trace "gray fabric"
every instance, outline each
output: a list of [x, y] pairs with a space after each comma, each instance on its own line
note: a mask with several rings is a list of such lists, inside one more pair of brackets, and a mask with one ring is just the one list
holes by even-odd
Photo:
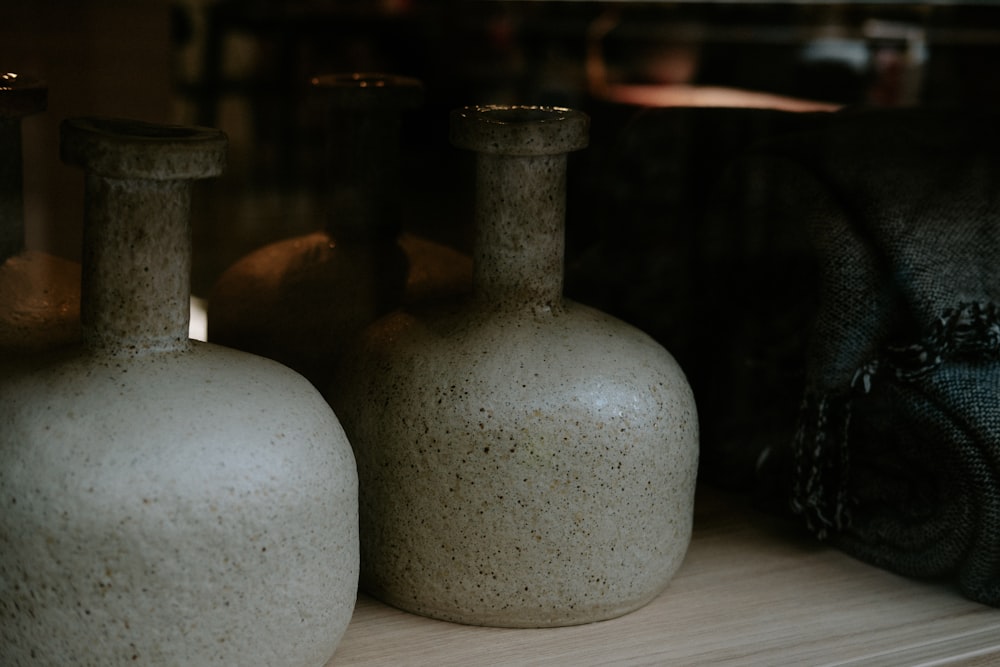
[[569, 243], [568, 289], [574, 297], [618, 315], [649, 332], [677, 357], [695, 389], [701, 432], [700, 480], [750, 494], [755, 505], [788, 514], [791, 504], [811, 531], [865, 561], [909, 576], [948, 578], [974, 599], [999, 606], [1000, 392], [997, 314], [1000, 288], [1000, 114], [921, 110], [798, 114], [752, 110], [656, 109], [634, 114], [626, 124], [596, 121], [593, 126], [623, 128], [579, 155], [591, 160], [582, 200], [596, 204], [574, 210], [568, 230], [580, 236], [589, 213], [606, 226], [589, 231], [599, 244]]
[[969, 598], [1000, 606], [1000, 277], [1000, 116], [984, 113], [914, 110], [845, 114], [823, 131], [784, 137], [758, 152], [759, 163], [795, 194], [783, 215], [797, 215], [809, 228], [821, 274], [821, 292], [805, 364], [807, 380], [796, 434], [792, 443], [790, 493], [793, 507], [813, 531], [856, 557], [910, 577], [949, 577]]

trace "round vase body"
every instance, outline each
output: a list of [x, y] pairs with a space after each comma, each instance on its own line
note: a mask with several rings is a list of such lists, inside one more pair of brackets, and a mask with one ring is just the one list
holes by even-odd
[[423, 88], [419, 81], [410, 78], [376, 74], [318, 76], [312, 82], [315, 92], [327, 98], [327, 185], [323, 194], [329, 218], [324, 229], [305, 235], [273, 243], [240, 259], [220, 276], [209, 297], [209, 340], [274, 359], [302, 373], [318, 387], [327, 386], [338, 358], [353, 338], [368, 324], [404, 303], [414, 303], [470, 291], [472, 262], [468, 256], [444, 245], [400, 231], [398, 183], [399, 138], [402, 110], [419, 104]]
[[387, 603], [423, 615], [470, 624], [533, 627], [583, 623], [617, 616], [640, 607], [662, 591], [680, 565], [690, 540], [697, 459], [697, 418], [693, 398], [681, 370], [663, 348], [634, 328], [585, 306], [567, 302], [558, 313], [464, 311], [429, 315], [395, 314], [377, 323], [340, 378], [347, 391], [331, 398], [355, 446], [361, 484], [362, 587]]
[[353, 613], [358, 575], [357, 478], [353, 454], [338, 420], [312, 385], [292, 370], [254, 355], [188, 340], [190, 243], [190, 181], [221, 172], [226, 138], [218, 131], [82, 118], [64, 122], [62, 148], [65, 160], [84, 167], [87, 175], [82, 274], [82, 340], [76, 345], [3, 362], [0, 386], [0, 665], [323, 665], [329, 660]]
[[43, 367], [10, 368], [0, 388], [4, 426], [0, 446], [0, 663], [10, 665], [325, 665], [350, 621], [356, 596], [358, 557], [355, 465], [351, 451], [330, 408], [306, 380], [274, 362], [212, 345], [192, 343], [190, 350], [128, 358], [107, 357], [70, 349]]
[[80, 267], [78, 263], [24, 247], [25, 226], [24, 219], [22, 147], [21, 123], [24, 116], [42, 111], [46, 106], [47, 88], [44, 83], [36, 79], [11, 73], [0, 73], [0, 354], [16, 356], [26, 351], [39, 351], [78, 340], [80, 336], [79, 311], [80, 287]]
[[325, 230], [276, 242], [252, 252], [227, 269], [211, 289], [208, 310], [208, 337], [210, 341], [273, 359], [303, 374], [315, 383], [327, 382], [333, 361], [348, 341], [367, 325], [399, 302], [406, 270], [406, 257], [396, 244], [348, 244], [336, 242]]
[[254, 251], [226, 270], [213, 287], [209, 302], [209, 340], [274, 359], [306, 376], [319, 388], [329, 383], [338, 358], [364, 327], [401, 304], [435, 300], [468, 291], [471, 283], [471, 262], [468, 256], [448, 247], [407, 233], [388, 242], [339, 242], [325, 229], [306, 235], [279, 241]]
[[0, 350], [4, 355], [39, 351], [78, 341], [80, 337], [79, 306], [80, 294], [80, 264], [44, 252], [24, 250], [0, 263]]
[[[563, 203], [566, 150], [578, 149], [586, 117], [566, 110], [534, 110], [522, 124], [515, 112], [513, 132], [537, 133], [529, 149], [543, 154], [480, 160], [478, 181], [475, 295], [453, 307], [396, 312], [371, 326], [345, 361], [328, 395], [355, 449], [360, 479], [362, 587], [386, 602], [415, 613], [468, 624], [520, 627], [571, 625], [606, 619], [637, 609], [663, 590], [681, 563], [690, 540], [698, 453], [697, 407], [683, 373], [669, 353], [643, 333], [613, 317], [561, 298]], [[471, 110], [490, 124], [498, 113], [501, 134], [507, 131], [504, 109]], [[572, 132], [570, 145], [546, 135], [549, 129]], [[571, 128], [549, 128], [565, 117]]]

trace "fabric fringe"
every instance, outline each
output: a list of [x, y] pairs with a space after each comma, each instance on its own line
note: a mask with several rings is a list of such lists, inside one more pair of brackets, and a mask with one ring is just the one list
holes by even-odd
[[949, 308], [932, 324], [922, 341], [906, 345], [887, 345], [880, 357], [865, 364], [856, 370], [846, 391], [839, 393], [806, 392], [800, 406], [797, 430], [792, 443], [794, 460], [791, 510], [805, 519], [806, 527], [820, 539], [826, 539], [832, 531], [842, 531], [851, 527], [852, 509], [857, 503], [850, 490], [850, 432], [853, 401], [869, 393], [877, 377], [889, 372], [895, 379], [905, 382], [914, 381], [949, 360], [963, 359], [994, 361], [1000, 359], [1000, 313], [995, 303], [963, 302], [955, 308]]

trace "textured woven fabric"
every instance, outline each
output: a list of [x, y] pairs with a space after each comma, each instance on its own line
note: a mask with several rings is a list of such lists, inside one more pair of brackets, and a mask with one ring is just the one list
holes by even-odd
[[994, 606], [1000, 603], [1000, 271], [1000, 116], [984, 113], [912, 110], [844, 114], [822, 131], [785, 136], [759, 151], [756, 164], [791, 193], [785, 215], [795, 215], [807, 226], [821, 274], [819, 308], [810, 333], [801, 413], [789, 453], [791, 458], [789, 491], [793, 508], [814, 532], [856, 557], [908, 576], [952, 579], [966, 596]]
[[659, 109], [639, 112], [595, 156], [587, 191], [598, 200], [594, 217], [605, 222], [596, 244], [569, 264], [569, 290], [577, 297], [632, 322], [652, 334], [677, 356], [695, 389], [701, 432], [700, 480], [754, 494], [757, 503], [787, 514], [791, 505], [812, 532], [867, 562], [910, 576], [950, 579], [970, 598], [1000, 606], [1000, 334], [1000, 114], [918, 110], [794, 114], [751, 110]]

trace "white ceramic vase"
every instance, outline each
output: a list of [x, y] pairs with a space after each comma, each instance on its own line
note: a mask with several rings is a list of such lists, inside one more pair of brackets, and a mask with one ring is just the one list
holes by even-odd
[[329, 660], [353, 613], [358, 573], [357, 480], [353, 455], [338, 421], [318, 392], [302, 377], [272, 361], [188, 339], [190, 248], [189, 209], [192, 180], [217, 175], [223, 168], [227, 141], [220, 131], [100, 119], [77, 119], [63, 122], [61, 149], [64, 161], [83, 167], [86, 175], [82, 299], [83, 343], [62, 352], [6, 365], [0, 381], [0, 665], [197, 665], [321, 667]]
[[22, 118], [45, 110], [48, 88], [44, 82], [34, 77], [12, 73], [0, 73], [0, 356], [36, 352], [78, 340], [80, 335], [79, 319], [80, 267], [79, 263], [25, 247], [22, 145]]
[[403, 111], [418, 106], [423, 96], [422, 82], [408, 77], [372, 73], [320, 75], [311, 80], [311, 90], [324, 101], [326, 146], [325, 186], [321, 194], [327, 214], [326, 224], [315, 232], [272, 243], [243, 257], [224, 272], [213, 287], [208, 302], [208, 340], [276, 359], [303, 374], [321, 388], [330, 381], [332, 369], [348, 344], [365, 326], [403, 303], [419, 302], [470, 290], [472, 264], [468, 255], [411, 233], [401, 233], [401, 202], [399, 192], [399, 146]]
[[399, 311], [373, 324], [345, 363], [327, 394], [354, 445], [359, 468], [363, 588], [388, 603], [419, 614], [468, 624], [528, 627], [579, 624], [618, 616], [644, 605], [663, 590], [683, 560], [691, 535], [698, 450], [696, 403], [681, 370], [667, 351], [633, 326], [562, 297], [567, 153], [587, 145], [589, 118], [566, 108], [483, 107], [458, 110], [452, 114], [452, 143], [478, 152], [473, 297], [448, 309]]

